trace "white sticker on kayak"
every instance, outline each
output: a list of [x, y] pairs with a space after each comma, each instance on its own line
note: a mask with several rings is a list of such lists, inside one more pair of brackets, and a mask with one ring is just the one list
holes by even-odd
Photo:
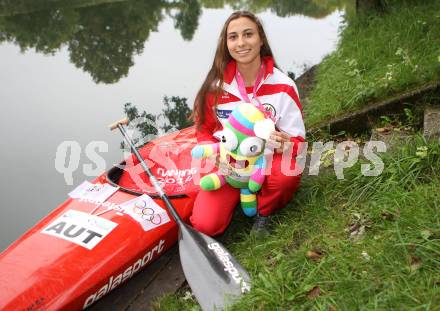
[[90, 250], [94, 248], [99, 243], [117, 226], [117, 224], [109, 220], [83, 212], [74, 210], [69, 210], [45, 227], [41, 232], [53, 236], [66, 240], [84, 247]]
[[124, 209], [124, 212], [140, 223], [144, 231], [148, 231], [171, 221], [166, 211], [156, 203], [155, 204], [154, 200], [149, 196], [145, 194], [144, 195], [123, 203], [119, 205]]
[[78, 186], [72, 191], [69, 194], [70, 197], [75, 199], [90, 200], [101, 202], [105, 201], [114, 193], [119, 189], [106, 183], [102, 184], [98, 183], [97, 184], [93, 184], [87, 181], [85, 181]]

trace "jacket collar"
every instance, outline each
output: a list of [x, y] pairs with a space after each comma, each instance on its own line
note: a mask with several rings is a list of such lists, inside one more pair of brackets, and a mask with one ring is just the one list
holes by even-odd
[[[224, 80], [223, 89], [228, 92], [241, 99], [244, 101], [239, 91], [237, 82], [235, 78], [236, 68], [236, 60], [231, 60], [227, 65], [224, 74]], [[268, 56], [262, 57], [262, 60], [266, 69], [264, 77], [258, 88], [262, 85], [268, 76], [273, 73], [274, 63], [273, 57]]]
[[[224, 73], [224, 82], [228, 84], [231, 84], [235, 77], [236, 69], [236, 62], [235, 60], [231, 60], [227, 65], [225, 70]], [[266, 56], [262, 58], [263, 63], [265, 64], [266, 70], [265, 74], [264, 79], [266, 79], [268, 75], [273, 73], [274, 61], [272, 57], [270, 56]]]

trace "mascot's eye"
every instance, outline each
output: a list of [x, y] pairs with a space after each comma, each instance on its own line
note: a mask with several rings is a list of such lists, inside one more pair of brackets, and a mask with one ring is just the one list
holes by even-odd
[[236, 149], [238, 144], [238, 141], [236, 136], [230, 129], [226, 128], [225, 128], [222, 135], [221, 142], [222, 144], [227, 150], [232, 151]]
[[240, 152], [245, 156], [254, 156], [260, 153], [261, 153], [262, 149], [263, 149], [264, 141], [261, 139], [257, 137], [249, 137], [242, 141], [240, 145]]

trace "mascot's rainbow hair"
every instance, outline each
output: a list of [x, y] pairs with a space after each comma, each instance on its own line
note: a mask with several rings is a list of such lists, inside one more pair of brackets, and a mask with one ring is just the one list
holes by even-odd
[[[224, 125], [221, 135], [221, 142], [213, 144], [198, 145], [193, 148], [192, 155], [195, 158], [204, 158], [220, 153], [220, 168], [218, 172], [207, 175], [202, 178], [200, 184], [201, 188], [208, 191], [218, 189], [227, 183], [236, 188], [240, 188], [240, 198], [242, 209], [247, 216], [254, 216], [257, 212], [257, 198], [255, 192], [260, 190], [265, 179], [264, 172], [266, 165], [264, 154], [263, 155], [265, 141], [256, 135], [258, 129], [266, 120], [263, 112], [252, 104], [248, 103], [241, 103], [232, 111]], [[222, 174], [224, 168], [227, 174]]]

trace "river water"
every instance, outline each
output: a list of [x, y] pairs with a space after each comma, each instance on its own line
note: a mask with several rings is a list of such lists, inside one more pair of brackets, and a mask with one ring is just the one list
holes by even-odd
[[[312, 0], [304, 8], [287, 1], [277, 1], [272, 7], [258, 6], [256, 1], [242, 1], [240, 7], [233, 1], [104, 1], [59, 1], [59, 5], [42, 6], [40, 0], [38, 6], [28, 7], [25, 3], [9, 1], [4, 4], [0, 1], [0, 100], [2, 107], [0, 117], [1, 165], [2, 179], [1, 183], [0, 252], [67, 198], [67, 193], [84, 180], [91, 180], [122, 159], [119, 133], [108, 131], [107, 124], [124, 117], [123, 104], [130, 102], [141, 110], [156, 114], [162, 112], [164, 95], [186, 97], [190, 106], [212, 62], [218, 35], [226, 18], [237, 8], [250, 8], [261, 18], [279, 66], [284, 72], [291, 71], [298, 76], [305, 68], [320, 62], [323, 57], [335, 49], [344, 9], [343, 5], [318, 5]], [[85, 151], [96, 147], [103, 160], [99, 167]], [[58, 148], [66, 143], [77, 146], [67, 153]], [[69, 166], [71, 174], [63, 174], [63, 168]]]

